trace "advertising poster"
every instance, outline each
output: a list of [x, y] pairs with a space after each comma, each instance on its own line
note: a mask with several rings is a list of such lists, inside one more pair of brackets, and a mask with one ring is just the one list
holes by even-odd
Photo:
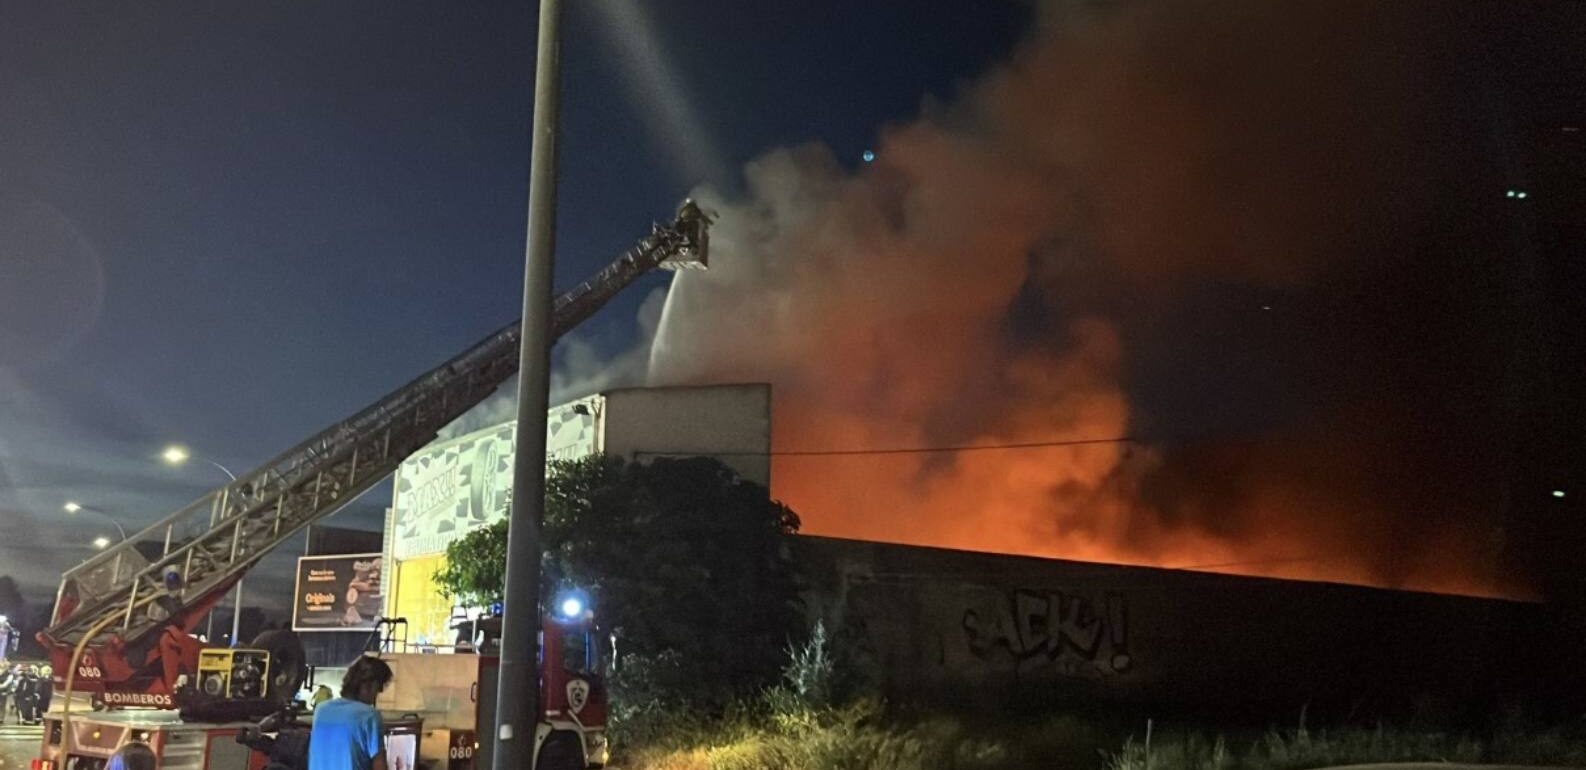
[[293, 616], [293, 629], [297, 631], [345, 631], [374, 630], [383, 608], [381, 589], [382, 555], [364, 554], [300, 557], [298, 561]]

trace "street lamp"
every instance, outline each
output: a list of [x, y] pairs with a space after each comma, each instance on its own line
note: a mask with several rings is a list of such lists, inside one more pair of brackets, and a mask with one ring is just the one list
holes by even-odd
[[109, 538], [102, 536], [98, 536], [92, 542], [93, 546], [97, 549], [103, 550], [105, 548], [110, 544]]
[[[184, 445], [173, 444], [166, 447], [161, 454], [162, 460], [167, 464], [173, 466], [181, 466], [194, 457]], [[225, 466], [211, 459], [199, 456], [198, 459], [211, 465], [223, 472], [231, 481], [237, 481], [237, 476]]]
[[[127, 541], [127, 534], [119, 521], [104, 511], [93, 507], [85, 506], [75, 501], [67, 501], [63, 506], [63, 510], [70, 514], [76, 514], [84, 511], [96, 514], [108, 521], [116, 528], [121, 541]], [[109, 539], [101, 537], [95, 540], [97, 549], [109, 546]], [[103, 545], [97, 544], [100, 539], [105, 541]]]
[[[182, 465], [194, 457], [188, 448], [179, 444], [170, 444], [162, 451], [160, 457], [166, 464], [174, 467]], [[243, 598], [243, 581], [240, 577], [237, 582], [234, 603], [233, 625], [231, 636], [231, 646], [236, 648], [239, 629]], [[196, 458], [211, 465], [223, 473], [233, 482], [237, 481], [237, 476], [225, 466], [211, 459], [204, 457]], [[213, 640], [213, 611], [211, 611], [207, 637]]]

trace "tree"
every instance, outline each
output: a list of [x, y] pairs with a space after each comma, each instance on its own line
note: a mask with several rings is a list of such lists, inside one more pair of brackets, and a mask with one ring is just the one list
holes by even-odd
[[16, 580], [9, 575], [0, 575], [0, 618], [5, 618], [6, 622], [0, 628], [0, 659], [7, 657], [21, 657], [11, 645], [21, 642], [25, 634], [21, 632], [27, 625], [27, 603], [22, 598], [22, 591], [17, 591]]
[[14, 579], [9, 575], [0, 575], [0, 615], [7, 616], [12, 624], [20, 625], [26, 622], [26, 603]]
[[507, 555], [508, 520], [502, 520], [474, 530], [448, 545], [444, 567], [434, 575], [434, 581], [445, 597], [467, 606], [489, 606], [503, 601]]
[[[547, 485], [542, 604], [559, 589], [576, 587], [590, 594], [602, 636], [615, 633], [619, 661], [613, 686], [644, 684], [645, 698], [680, 697], [710, 706], [756, 690], [777, 679], [788, 640], [801, 635], [796, 583], [784, 539], [798, 528], [798, 517], [787, 507], [770, 499], [764, 487], [740, 479], [723, 464], [706, 458], [661, 459], [645, 464], [598, 456], [553, 464]], [[443, 592], [469, 603], [499, 602], [505, 577], [506, 521], [473, 532], [447, 549], [447, 566], [435, 577]]]

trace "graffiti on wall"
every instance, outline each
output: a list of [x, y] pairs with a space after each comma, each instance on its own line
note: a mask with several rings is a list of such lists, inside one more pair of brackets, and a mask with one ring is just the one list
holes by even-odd
[[1059, 591], [1016, 590], [993, 601], [964, 610], [962, 625], [969, 650], [975, 657], [990, 662], [1010, 656], [1020, 668], [1049, 668], [1064, 676], [1099, 678], [1125, 673], [1133, 664], [1128, 648], [1127, 606], [1121, 594], [1107, 593], [1097, 597]]

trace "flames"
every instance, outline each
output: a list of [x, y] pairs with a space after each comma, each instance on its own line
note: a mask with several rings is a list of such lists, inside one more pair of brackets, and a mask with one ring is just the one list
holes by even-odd
[[[1222, 18], [1203, 18], [1183, 8], [1115, 9], [1088, 16], [1050, 8], [1012, 60], [970, 85], [956, 102], [884, 132], [876, 162], [854, 173], [819, 144], [776, 150], [746, 165], [747, 194], [731, 198], [707, 189], [696, 194], [717, 216], [710, 273], [680, 275], [666, 301], [651, 352], [649, 382], [770, 381], [775, 389], [773, 492], [802, 515], [807, 533], [944, 547], [1476, 594], [1522, 593], [1495, 569], [1503, 538], [1482, 504], [1412, 480], [1439, 460], [1415, 453], [1428, 442], [1405, 430], [1398, 393], [1368, 375], [1346, 377], [1330, 357], [1353, 355], [1354, 331], [1326, 302], [1342, 278], [1396, 243], [1391, 222], [1416, 215], [1415, 181], [1396, 183], [1380, 200], [1360, 193], [1420, 164], [1426, 151], [1394, 129], [1417, 87], [1412, 66], [1372, 70], [1388, 19], [1342, 24], [1323, 7], [1303, 14], [1255, 3]], [[941, 450], [811, 455], [802, 452], [866, 448]]]

